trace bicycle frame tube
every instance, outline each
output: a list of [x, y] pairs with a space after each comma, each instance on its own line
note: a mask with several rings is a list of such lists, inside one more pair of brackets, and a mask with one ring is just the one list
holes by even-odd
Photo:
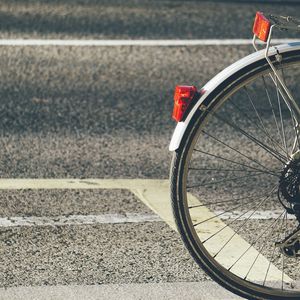
[[[299, 136], [300, 113], [300, 109], [294, 98], [292, 94], [286, 85], [283, 79], [280, 75], [278, 71], [274, 66], [269, 57], [270, 41], [271, 43], [273, 29], [277, 26], [273, 24], [270, 28], [270, 30], [265, 51], [265, 57], [272, 70], [274, 74], [275, 75], [269, 74], [271, 78], [278, 90], [283, 99], [291, 113], [295, 121], [295, 128], [297, 136]], [[257, 39], [255, 34], [254, 33], [253, 42], [253, 47], [254, 47], [257, 52], [258, 50], [255, 43], [256, 39]], [[275, 57], [279, 64], [282, 58], [280, 54], [279, 52]], [[295, 137], [294, 148], [293, 146], [292, 153], [296, 152], [297, 137]]]
[[[286, 103], [286, 104], [294, 116], [298, 126], [300, 119], [300, 109], [294, 98], [279, 73], [274, 66], [269, 57], [270, 42], [271, 42], [273, 28], [277, 25], [272, 25], [270, 29], [269, 38], [268, 36], [267, 45], [265, 51], [265, 57], [272, 70], [278, 81], [282, 87], [288, 98], [286, 98], [280, 88], [279, 91], [281, 95]], [[277, 86], [277, 82], [276, 81], [273, 77], [274, 76], [270, 75], [276, 86]], [[278, 53], [278, 58], [280, 61], [280, 53]], [[254, 41], [255, 43], [255, 38]]]
[[[214, 90], [227, 79], [243, 68], [247, 67], [256, 62], [266, 58], [266, 54], [268, 58], [274, 55], [280, 55], [286, 52], [300, 50], [300, 42], [295, 42], [297, 43], [292, 43], [281, 45], [274, 47], [268, 47], [268, 50], [264, 49], [253, 53], [245, 57], [231, 65], [218, 74], [205, 85], [202, 89], [203, 93], [193, 107], [184, 121], [178, 123], [173, 134], [169, 147], [169, 151], [174, 151], [179, 148], [182, 138], [190, 121], [195, 113], [199, 108], [203, 102], [210, 94]], [[293, 112], [296, 112], [295, 118], [297, 122], [297, 125], [300, 124], [300, 110], [293, 97], [292, 96], [291, 100], [283, 87], [279, 89], [279, 91], [286, 99], [288, 107], [292, 108]], [[289, 92], [288, 88], [285, 89]], [[287, 94], [287, 97], [283, 94]], [[276, 81], [274, 77], [272, 78]]]

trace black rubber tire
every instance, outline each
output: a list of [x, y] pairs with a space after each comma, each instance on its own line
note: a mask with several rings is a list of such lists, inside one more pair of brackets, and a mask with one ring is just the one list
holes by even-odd
[[[198, 109], [192, 118], [184, 135], [179, 148], [174, 152], [170, 172], [170, 183], [172, 207], [175, 220], [178, 230], [185, 245], [191, 255], [199, 266], [214, 280], [225, 288], [238, 295], [248, 299], [300, 299], [300, 293], [283, 294], [276, 290], [250, 283], [245, 283], [238, 277], [233, 274], [228, 276], [228, 271], [224, 269], [215, 261], [203, 251], [194, 237], [190, 227], [184, 201], [183, 188], [184, 182], [184, 172], [187, 162], [190, 149], [197, 134], [200, 125], [204, 119], [206, 113]], [[222, 83], [208, 96], [204, 103], [207, 106], [212, 107], [241, 86], [245, 82], [250, 80], [258, 75], [271, 69], [264, 58], [245, 68], [240, 70]], [[291, 51], [283, 54], [281, 64], [300, 63], [300, 51]], [[276, 64], [274, 56], [270, 59]]]

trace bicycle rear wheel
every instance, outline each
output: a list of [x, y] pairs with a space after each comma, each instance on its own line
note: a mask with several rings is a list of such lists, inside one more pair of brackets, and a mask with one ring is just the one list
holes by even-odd
[[[175, 220], [180, 234], [187, 248], [197, 263], [215, 280], [226, 288], [237, 294], [247, 298], [268, 299], [300, 299], [300, 286], [299, 282], [300, 270], [299, 258], [283, 254], [276, 243], [285, 239], [299, 224], [300, 217], [291, 210], [299, 199], [300, 169], [300, 152], [295, 151], [300, 145], [293, 115], [283, 98], [280, 90], [270, 76], [271, 70], [265, 58], [237, 72], [217, 88], [205, 101], [193, 117], [184, 136], [180, 147], [174, 152], [170, 174], [172, 203]], [[288, 87], [297, 100], [300, 94], [300, 51], [291, 51], [283, 54], [280, 64], [273, 56], [271, 59], [284, 78]]]

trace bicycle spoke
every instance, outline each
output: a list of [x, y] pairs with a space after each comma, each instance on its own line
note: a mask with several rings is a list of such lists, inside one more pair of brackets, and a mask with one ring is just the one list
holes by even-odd
[[203, 221], [199, 222], [195, 224], [192, 225], [195, 227], [208, 221], [216, 218], [224, 214], [232, 211], [242, 206], [243, 205], [244, 205], [243, 203], [231, 209], [224, 211], [209, 218]]
[[[248, 276], [255, 264], [258, 258], [261, 253], [262, 249], [266, 246], [264, 244], [259, 248], [258, 253], [255, 258], [252, 264], [244, 278], [245, 279], [247, 279]], [[272, 228], [271, 232], [265, 237], [265, 240], [267, 236], [268, 237], [273, 233], [275, 228], [275, 223], [273, 227], [272, 225], [273, 230]], [[277, 220], [278, 222], [280, 218], [285, 212], [284, 210], [277, 219], [276, 224], [277, 222]]]
[[274, 107], [270, 97], [269, 91], [268, 91], [266, 83], [264, 76], [262, 76], [264, 86], [265, 90], [272, 112], [275, 123], [279, 137], [282, 143], [283, 143], [282, 137], [281, 136], [279, 127], [275, 113]]
[[242, 254], [227, 270], [233, 269], [231, 268], [235, 265], [236, 265], [237, 262], [248, 252], [251, 247], [253, 247], [254, 243], [255, 245], [256, 243], [270, 228], [271, 226], [272, 228], [277, 221], [278, 221], [282, 214], [280, 216], [275, 219], [275, 221], [262, 232], [255, 241], [250, 244], [250, 245]]
[[262, 148], [267, 152], [283, 163], [285, 162], [281, 160], [280, 159], [280, 157], [284, 160], [287, 158], [275, 150], [266, 145], [251, 135], [246, 132], [235, 124], [228, 121], [219, 116], [216, 112], [209, 112], [215, 117], [220, 120], [224, 123], [228, 125], [249, 139]]
[[270, 268], [273, 261], [274, 256], [276, 248], [275, 244], [273, 247], [273, 249], [271, 259], [268, 264], [268, 267], [264, 278], [263, 285], [264, 287], [266, 282], [266, 281], [268, 273], [269, 273]]
[[[269, 134], [262, 128], [253, 120], [249, 117], [247, 113], [246, 113], [240, 108], [236, 105], [235, 105], [233, 101], [229, 101], [229, 102], [233, 107], [235, 110], [242, 114], [245, 118], [245, 119], [249, 120], [251, 124], [252, 124], [258, 129], [266, 135], [271, 141], [274, 146], [274, 144], [278, 146], [284, 153], [284, 154], [288, 156], [288, 158], [290, 158], [283, 147], [275, 140], [272, 138], [270, 134]], [[277, 149], [276, 151], [278, 151]]]
[[221, 144], [227, 147], [237, 153], [251, 161], [257, 164], [264, 169], [270, 172], [273, 172], [270, 170], [266, 167], [260, 163], [256, 160], [248, 156], [236, 149], [230, 146], [226, 143], [212, 135], [208, 133], [203, 130], [202, 131], [202, 132], [216, 141]]
[[279, 153], [275, 150], [266, 145], [262, 142], [257, 139], [250, 134], [246, 132], [238, 126], [237, 125], [226, 120], [221, 117], [215, 112], [213, 113], [211, 112], [213, 116], [220, 120], [231, 127], [235, 130], [239, 132], [250, 140], [254, 142], [255, 144], [259, 146], [263, 149], [268, 153], [284, 164], [286, 159], [286, 157]]
[[259, 204], [256, 208], [246, 219], [236, 232], [234, 232], [234, 233], [221, 248], [214, 256], [214, 258], [224, 249], [233, 238], [244, 226], [248, 221], [257, 211], [261, 205], [269, 199], [276, 188], [278, 186], [275, 186], [271, 191]]
[[[250, 212], [252, 210], [252, 206], [249, 210], [241, 214], [236, 218], [234, 220], [227, 224], [218, 231], [203, 241], [202, 242], [203, 244], [219, 233], [223, 231], [223, 230], [231, 225], [243, 216]], [[259, 199], [266, 197], [264, 196], [259, 198], [256, 200], [261, 200]], [[249, 203], [247, 204], [251, 204], [253, 203]], [[251, 218], [251, 215], [250, 216]]]
[[[274, 140], [273, 140], [271, 136], [265, 127], [263, 122], [257, 110], [251, 97], [247, 87], [245, 86], [244, 85], [244, 89], [247, 95], [248, 99], [249, 100], [254, 111], [262, 127], [265, 134], [271, 141], [274, 147], [276, 148], [276, 144]], [[289, 156], [287, 152], [285, 152], [288, 159]], [[278, 151], [277, 148], [276, 150]]]
[[251, 170], [239, 169], [225, 169], [219, 168], [221, 169], [213, 168], [199, 168], [189, 167], [188, 170], [201, 171], [209, 171], [226, 172], [239, 172], [256, 173], [265, 173], [267, 172]]
[[264, 175], [261, 173], [257, 173], [259, 174], [255, 174], [242, 176], [228, 178], [217, 181], [209, 182], [201, 184], [191, 185], [193, 186], [189, 186], [185, 187], [188, 189], [199, 187], [209, 186], [211, 185], [218, 184], [230, 181], [235, 181], [247, 178], [255, 177], [257, 176]]
[[253, 195], [255, 196], [251, 196], [235, 199], [233, 199], [220, 201], [209, 203], [202, 204], [190, 206], [188, 208], [190, 209], [200, 207], [211, 205], [221, 204], [225, 203], [229, 203], [236, 202], [242, 200], [246, 200], [253, 199], [257, 197], [257, 195]]
[[[228, 210], [226, 210], [207, 219], [203, 221], [199, 222], [195, 224], [192, 225], [195, 227], [206, 222], [222, 215], [229, 212], [233, 211], [238, 208], [242, 206], [243, 205], [244, 205], [243, 203], [236, 206], [235, 207]], [[272, 190], [270, 193], [263, 201], [265, 200], [265, 201], [269, 198], [270, 198], [272, 194], [277, 186], [277, 184]], [[258, 201], [260, 199], [259, 197]]]
[[215, 158], [223, 160], [231, 163], [234, 164], [246, 167], [260, 172], [269, 174], [277, 177], [278, 176], [274, 171], [272, 172], [264, 171], [255, 167], [254, 167], [241, 163], [225, 158], [217, 155], [197, 149], [193, 149], [194, 151], [211, 156]]

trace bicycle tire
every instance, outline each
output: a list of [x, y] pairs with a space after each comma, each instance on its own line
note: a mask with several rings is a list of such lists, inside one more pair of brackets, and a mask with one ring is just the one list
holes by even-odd
[[[201, 135], [202, 126], [207, 125], [211, 112], [221, 108], [223, 104], [227, 102], [229, 98], [235, 95], [243, 88], [249, 84], [254, 84], [257, 78], [268, 76], [271, 71], [269, 66], [264, 58], [238, 71], [227, 79], [214, 90], [205, 100], [203, 104], [206, 109], [198, 109], [192, 118], [183, 137], [179, 148], [174, 152], [170, 172], [170, 184], [172, 207], [175, 220], [178, 230], [185, 245], [191, 255], [199, 266], [213, 279], [225, 288], [236, 294], [249, 299], [300, 299], [300, 291], [288, 290], [263, 286], [260, 284], [243, 279], [223, 267], [208, 251], [195, 231], [195, 226], [191, 219], [190, 211], [188, 207], [187, 192], [188, 171], [189, 165], [192, 159], [195, 144], [199, 142], [199, 138]], [[300, 66], [300, 50], [285, 52], [282, 56], [282, 60], [277, 63], [275, 55], [270, 58], [278, 69], [284, 69], [295, 66], [298, 70]]]

